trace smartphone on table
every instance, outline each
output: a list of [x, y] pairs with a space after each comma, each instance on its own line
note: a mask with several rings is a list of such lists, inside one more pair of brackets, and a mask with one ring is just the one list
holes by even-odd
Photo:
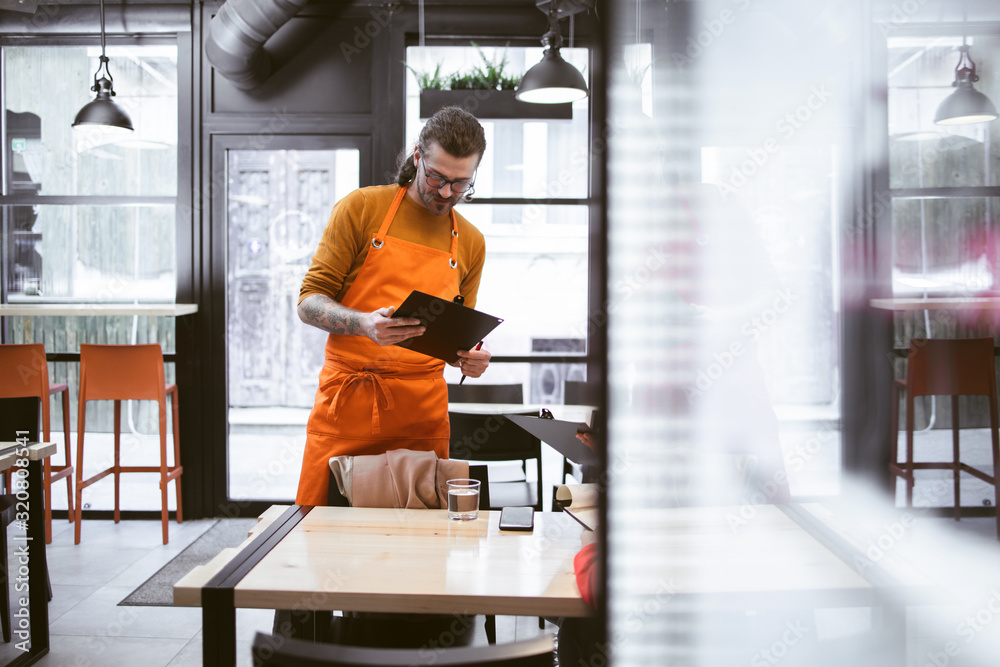
[[517, 507], [510, 506], [502, 508], [499, 526], [500, 530], [525, 531], [533, 531], [533, 520], [534, 512], [532, 507]]

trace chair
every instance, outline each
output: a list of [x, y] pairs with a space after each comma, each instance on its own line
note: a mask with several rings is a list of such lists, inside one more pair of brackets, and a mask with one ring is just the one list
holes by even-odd
[[[124, 472], [160, 472], [161, 510], [163, 544], [168, 544], [168, 519], [167, 486], [170, 481], [175, 482], [177, 523], [182, 523], [182, 504], [180, 478], [184, 468], [180, 465], [178, 396], [177, 385], [165, 383], [162, 350], [159, 344], [119, 345], [81, 344], [76, 487], [76, 518], [75, 543], [80, 544], [82, 496], [83, 489], [114, 473], [115, 489], [114, 522], [120, 521], [120, 475]], [[122, 466], [120, 462], [121, 400], [154, 400], [159, 403], [160, 466]], [[114, 400], [114, 459], [112, 467], [102, 470], [86, 480], [83, 479], [83, 453], [85, 434], [86, 403], [92, 400]], [[167, 420], [166, 395], [171, 395], [174, 464], [168, 467], [166, 441]]]
[[[519, 479], [508, 481], [491, 480], [489, 487], [491, 509], [499, 509], [506, 506], [531, 506], [537, 511], [542, 511], [542, 465], [540, 440], [499, 415], [449, 412], [451, 432], [449, 447], [449, 458], [485, 462], [518, 462], [520, 469]], [[536, 463], [536, 482], [529, 482], [526, 475], [527, 461], [534, 459]], [[537, 416], [537, 411], [513, 413]]]
[[598, 404], [597, 387], [590, 383], [583, 381], [572, 381], [568, 380], [564, 382], [564, 388], [563, 403], [566, 405], [582, 405], [595, 406]]
[[450, 667], [552, 667], [555, 663], [554, 641], [550, 634], [530, 640], [504, 644], [472, 647], [401, 649], [369, 648], [316, 643], [267, 635], [258, 631], [252, 645], [253, 666], [259, 667], [407, 667], [414, 665], [431, 664]]
[[[71, 462], [69, 393], [67, 384], [49, 382], [48, 369], [44, 344], [0, 344], [0, 398], [29, 397], [38, 397], [41, 401], [42, 434], [45, 442], [50, 442], [50, 415], [49, 396], [62, 394], [65, 464], [54, 466], [47, 457], [43, 466], [43, 482], [45, 498], [45, 535], [47, 544], [52, 542], [52, 499], [51, 488], [53, 482], [66, 479], [68, 516], [70, 523], [74, 520], [73, 490], [72, 486], [74, 469]], [[10, 471], [4, 473], [6, 487], [10, 489]]]
[[[998, 402], [992, 338], [971, 338], [967, 339], [912, 339], [910, 345], [906, 378], [893, 383], [893, 432], [889, 470], [895, 476], [906, 480], [906, 506], [912, 506], [914, 483], [914, 471], [929, 469], [952, 470], [954, 478], [954, 518], [959, 521], [961, 512], [960, 489], [960, 473], [964, 471], [994, 486], [995, 507], [1000, 507], [1000, 487], [997, 483], [998, 467], [1000, 460], [1000, 433], [998, 429]], [[952, 395], [952, 431], [953, 453], [951, 462], [913, 462], [914, 397], [935, 395]], [[988, 400], [992, 445], [993, 475], [989, 475], [959, 460], [959, 395], [985, 395]], [[905, 392], [906, 461], [898, 463], [898, 403], [900, 390]], [[997, 521], [997, 534], [1000, 539], [1000, 512]]]
[[[564, 384], [563, 405], [574, 405], [597, 406], [599, 402], [598, 387], [584, 381], [577, 381], [565, 380]], [[564, 456], [562, 472], [561, 483], [566, 483], [567, 478], [571, 478], [573, 483], [579, 483], [583, 481], [582, 466], [571, 461]], [[554, 499], [558, 484], [553, 490], [553, 499]]]
[[519, 404], [523, 403], [523, 384], [486, 384], [474, 383], [465, 385], [455, 384], [448, 384], [448, 398], [450, 403], [456, 402], [467, 403], [500, 403]]

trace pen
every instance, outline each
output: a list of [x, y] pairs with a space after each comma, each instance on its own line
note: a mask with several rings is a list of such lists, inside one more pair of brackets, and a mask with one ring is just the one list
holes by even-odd
[[[483, 344], [483, 340], [479, 341], [474, 349], [477, 351], [480, 350]], [[464, 382], [467, 376], [463, 374], [460, 380], [459, 385], [461, 386]]]

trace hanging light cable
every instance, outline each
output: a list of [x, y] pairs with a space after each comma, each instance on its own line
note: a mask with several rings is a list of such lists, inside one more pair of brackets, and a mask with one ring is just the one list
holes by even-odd
[[100, 61], [98, 68], [94, 75], [94, 84], [91, 89], [97, 93], [96, 99], [85, 105], [78, 113], [73, 123], [73, 127], [84, 129], [90, 127], [103, 130], [115, 130], [130, 131], [134, 129], [130, 117], [116, 102], [111, 99], [116, 94], [113, 88], [113, 80], [108, 67], [109, 60], [106, 54], [106, 45], [104, 0], [100, 1], [101, 50]]
[[969, 54], [969, 47], [966, 42], [966, 21], [965, 8], [963, 4], [963, 40], [957, 65], [955, 71], [955, 79], [952, 85], [956, 89], [942, 101], [935, 114], [934, 123], [941, 125], [960, 125], [987, 122], [997, 119], [998, 114], [993, 102], [982, 92], [975, 90], [973, 84], [981, 78], [976, 74], [976, 66]]

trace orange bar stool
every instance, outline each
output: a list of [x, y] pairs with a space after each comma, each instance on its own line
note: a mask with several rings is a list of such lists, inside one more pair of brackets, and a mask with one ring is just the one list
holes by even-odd
[[[0, 344], [0, 398], [36, 397], [41, 399], [43, 436], [45, 442], [50, 442], [50, 415], [49, 396], [62, 394], [65, 464], [59, 465], [51, 464], [50, 457], [45, 459], [43, 470], [43, 486], [45, 501], [45, 529], [46, 543], [51, 543], [52, 537], [51, 525], [52, 517], [51, 487], [53, 482], [66, 479], [69, 522], [74, 520], [74, 511], [72, 481], [74, 469], [71, 462], [69, 394], [67, 383], [50, 383], [44, 345], [40, 343], [30, 344]], [[6, 488], [10, 490], [10, 471], [5, 473]]]
[[[1000, 508], [1000, 486], [998, 482], [1000, 458], [1000, 421], [998, 417], [998, 398], [992, 338], [967, 338], [963, 339], [912, 339], [910, 345], [906, 378], [895, 382], [893, 388], [892, 433], [889, 469], [894, 476], [906, 480], [906, 507], [912, 506], [915, 470], [938, 469], [951, 470], [953, 474], [954, 508], [954, 519], [959, 521], [961, 512], [960, 491], [960, 473], [965, 472], [994, 486], [995, 506]], [[952, 398], [952, 462], [914, 462], [913, 440], [914, 424], [914, 397], [950, 394]], [[959, 440], [959, 395], [982, 395], [987, 397], [992, 447], [993, 475], [988, 474], [960, 461]], [[906, 445], [905, 462], [898, 462], [897, 446], [898, 436], [898, 391], [906, 391], [905, 415]], [[997, 520], [997, 534], [1000, 539], [1000, 511]]]
[[[178, 392], [177, 385], [165, 383], [162, 349], [159, 344], [124, 345], [80, 344], [80, 381], [78, 421], [76, 491], [76, 520], [75, 543], [80, 544], [82, 495], [83, 489], [114, 473], [115, 491], [114, 522], [120, 521], [120, 475], [124, 472], [160, 472], [161, 511], [163, 544], [168, 544], [168, 515], [167, 490], [169, 481], [175, 482], [177, 523], [182, 522], [182, 506], [180, 477], [183, 471], [180, 464]], [[122, 466], [120, 462], [121, 400], [154, 400], [159, 403], [160, 466]], [[86, 402], [93, 400], [114, 400], [114, 458], [112, 467], [101, 471], [86, 480], [82, 479], [85, 428]], [[166, 395], [171, 395], [174, 465], [168, 466], [166, 439], [167, 416]]]

